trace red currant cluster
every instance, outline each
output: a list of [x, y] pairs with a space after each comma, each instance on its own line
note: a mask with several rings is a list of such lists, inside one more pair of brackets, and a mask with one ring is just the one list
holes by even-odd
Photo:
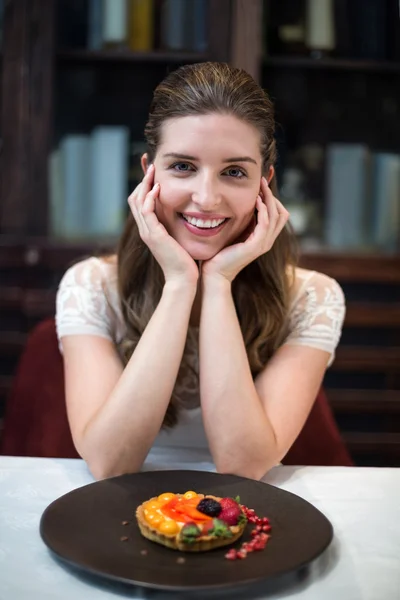
[[248, 553], [264, 550], [270, 536], [271, 526], [268, 517], [258, 517], [255, 513], [254, 509], [250, 509], [243, 505], [240, 505], [242, 510], [246, 517], [249, 523], [255, 524], [255, 528], [251, 532], [252, 540], [248, 542], [244, 542], [241, 546], [239, 550], [232, 548], [225, 554], [225, 558], [229, 560], [243, 559], [246, 558]]

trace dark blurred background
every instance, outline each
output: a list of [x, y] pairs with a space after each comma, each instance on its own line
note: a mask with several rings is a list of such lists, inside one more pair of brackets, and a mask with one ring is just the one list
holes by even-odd
[[301, 265], [327, 273], [339, 281], [347, 297], [347, 317], [335, 362], [326, 375], [324, 384], [338, 424], [357, 465], [400, 466], [400, 29], [399, 0], [0, 0], [0, 421], [4, 415], [8, 396], [27, 335], [37, 323], [54, 314], [55, 291], [62, 274], [71, 263], [91, 253], [112, 250], [127, 212], [126, 197], [141, 177], [138, 158], [144, 150], [143, 130], [153, 88], [170, 71], [185, 63], [221, 59], [248, 70], [270, 94], [276, 108], [278, 157], [277, 170], [280, 197], [289, 210], [301, 244]]

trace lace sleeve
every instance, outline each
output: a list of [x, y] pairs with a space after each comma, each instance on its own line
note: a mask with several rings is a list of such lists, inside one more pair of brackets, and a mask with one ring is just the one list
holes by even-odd
[[342, 289], [335, 280], [323, 274], [314, 272], [301, 288], [292, 305], [289, 320], [289, 328], [290, 332], [284, 343], [310, 346], [330, 352], [329, 367], [332, 363], [335, 355], [335, 350], [340, 340], [345, 313], [345, 299]]
[[57, 292], [56, 305], [56, 325], [60, 348], [62, 350], [61, 337], [69, 335], [90, 334], [112, 339], [112, 310], [107, 299], [103, 283], [104, 277], [101, 261], [93, 257], [74, 265], [66, 272], [61, 281]]

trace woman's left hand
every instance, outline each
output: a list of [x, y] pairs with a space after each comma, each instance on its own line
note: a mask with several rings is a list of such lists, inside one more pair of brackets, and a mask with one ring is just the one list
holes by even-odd
[[289, 213], [271, 191], [264, 176], [261, 181], [261, 190], [264, 200], [258, 195], [256, 203], [257, 215], [255, 227], [248, 237], [243, 242], [239, 242], [223, 249], [211, 259], [205, 261], [202, 265], [202, 277], [219, 277], [231, 282], [241, 270], [253, 261], [270, 250], [289, 218]]

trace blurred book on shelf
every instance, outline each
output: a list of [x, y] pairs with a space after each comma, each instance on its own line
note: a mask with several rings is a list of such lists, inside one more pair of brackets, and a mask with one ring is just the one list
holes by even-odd
[[400, 250], [400, 155], [373, 151], [363, 144], [332, 144], [327, 147], [326, 160], [326, 196], [325, 219], [325, 241], [329, 247], [338, 249], [384, 251], [382, 252], [396, 252]]
[[50, 205], [55, 211], [51, 220], [56, 226], [55, 235], [62, 237], [82, 237], [86, 234], [89, 223], [89, 202], [90, 194], [89, 190], [90, 146], [90, 137], [82, 134], [71, 134], [62, 139], [59, 150], [60, 154], [57, 175], [52, 175], [51, 181], [63, 187], [55, 192], [56, 199], [50, 199]]
[[129, 22], [128, 27], [128, 45], [131, 51], [151, 51], [154, 46], [154, 4], [153, 0], [129, 0], [128, 9]]
[[312, 58], [320, 58], [331, 54], [335, 48], [335, 33], [334, 10], [334, 0], [306, 0], [305, 11], [305, 44]]
[[134, 52], [150, 52], [155, 50], [204, 52], [207, 47], [207, 32], [208, 0], [58, 0], [57, 11], [58, 34], [57, 38], [58, 46], [63, 49], [114, 50], [130, 50]]
[[201, 52], [205, 51], [207, 45], [206, 36], [207, 2], [203, 0], [163, 0], [161, 7], [161, 46], [166, 49], [177, 50], [191, 50]]
[[77, 134], [69, 134], [62, 139], [58, 147], [54, 149], [49, 158], [50, 231], [53, 237], [74, 240], [86, 238], [115, 237], [121, 233], [127, 210], [129, 153], [129, 131], [127, 127], [119, 126], [97, 126], [89, 135]]
[[327, 55], [335, 58], [380, 61], [400, 61], [400, 8], [398, 0], [264, 0], [264, 48], [265, 56], [307, 56], [311, 58], [319, 59]]
[[102, 47], [110, 49], [114, 48], [117, 49], [127, 47], [128, 37], [128, 5], [127, 0], [103, 0], [102, 29]]
[[189, 21], [191, 34], [191, 49], [197, 52], [205, 52], [207, 49], [207, 33], [208, 11], [208, 0], [192, 0], [192, 11], [189, 17]]
[[400, 155], [385, 153], [375, 153], [373, 156], [372, 185], [373, 203], [371, 219], [371, 236], [373, 245], [378, 248], [385, 251], [395, 251], [400, 249]]
[[90, 208], [89, 221], [90, 232], [95, 236], [116, 236], [121, 232], [125, 218], [128, 192], [127, 188], [128, 178], [129, 143], [129, 131], [127, 127], [103, 126], [97, 126], [91, 134], [90, 160], [89, 203]]
[[327, 147], [326, 164], [326, 196], [325, 219], [325, 238], [329, 246], [337, 248], [359, 249], [366, 245], [367, 237], [367, 219], [368, 209], [367, 204], [369, 185], [368, 177], [370, 172], [369, 167], [369, 152], [366, 146], [359, 144], [332, 144]]
[[87, 33], [87, 48], [94, 51], [101, 50], [103, 43], [103, 0], [89, 0]]
[[161, 7], [161, 44], [163, 48], [168, 48], [174, 50], [182, 50], [188, 47], [189, 44], [188, 33], [185, 29], [185, 23], [187, 19], [188, 7], [188, 3], [183, 0], [164, 0]]

